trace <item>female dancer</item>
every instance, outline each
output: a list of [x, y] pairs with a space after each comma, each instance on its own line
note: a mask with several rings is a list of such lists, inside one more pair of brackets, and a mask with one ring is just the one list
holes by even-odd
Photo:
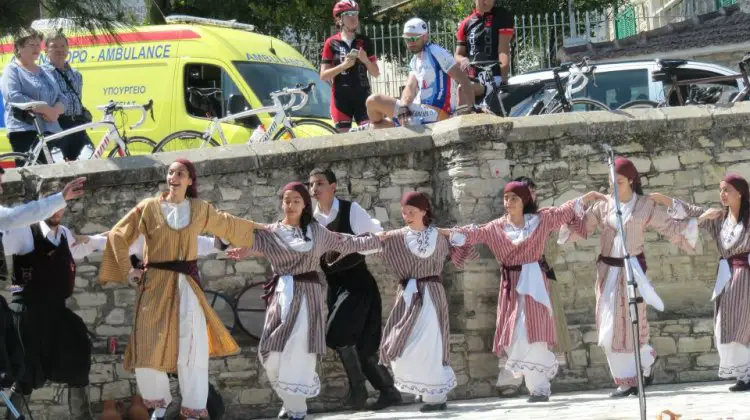
[[167, 177], [168, 191], [157, 197], [144, 200], [116, 224], [109, 233], [100, 270], [100, 283], [127, 281], [131, 265], [129, 248], [142, 233], [145, 237], [145, 275], [139, 282], [134, 327], [127, 347], [124, 366], [128, 370], [134, 370], [139, 389], [147, 406], [154, 409], [154, 418], [162, 418], [172, 398], [167, 373], [178, 372], [182, 401], [181, 415], [192, 420], [207, 416], [206, 403], [208, 391], [208, 361], [210, 356], [217, 357], [238, 353], [239, 348], [203, 295], [196, 260], [199, 234], [206, 232], [234, 243], [249, 246], [253, 244], [254, 230], [263, 226], [219, 211], [210, 204], [197, 198], [197, 177], [195, 168], [190, 161], [179, 159], [170, 165]]
[[313, 208], [307, 186], [294, 181], [283, 188], [281, 195], [284, 217], [281, 222], [265, 226], [267, 231], [257, 231], [255, 241], [250, 247], [229, 249], [226, 254], [231, 258], [242, 259], [250, 255], [263, 256], [271, 262], [274, 278], [265, 284], [267, 309], [263, 333], [261, 337], [259, 351], [261, 360], [272, 387], [283, 401], [286, 414], [292, 419], [304, 419], [307, 410], [306, 399], [318, 395], [320, 388], [320, 383], [316, 370], [316, 355], [325, 355], [325, 295], [316, 270], [320, 267], [321, 256], [331, 251], [339, 253], [339, 258], [355, 252], [377, 249], [380, 245], [379, 239], [371, 234], [355, 236], [328, 231], [313, 218]]
[[504, 204], [507, 214], [484, 225], [441, 231], [446, 236], [452, 231], [465, 234], [467, 244], [486, 243], [501, 265], [501, 288], [498, 302], [496, 330], [492, 350], [501, 358], [505, 353], [508, 357], [505, 368], [517, 378], [523, 376], [530, 393], [529, 402], [547, 402], [551, 393], [550, 380], [557, 374], [558, 366], [555, 354], [550, 351], [556, 344], [555, 324], [552, 318], [553, 311], [549, 291], [550, 283], [540, 264], [546, 240], [551, 232], [576, 218], [576, 213], [583, 217], [583, 207], [578, 200], [587, 203], [596, 199], [604, 199], [603, 195], [597, 192], [590, 192], [579, 199], [569, 201], [556, 208], [547, 208], [539, 212], [527, 183], [513, 181], [505, 185], [504, 192]]
[[464, 238], [460, 235], [455, 235], [449, 240], [440, 236], [437, 228], [432, 224], [434, 220], [431, 206], [427, 197], [419, 192], [409, 192], [402, 197], [401, 204], [402, 215], [407, 227], [378, 234], [383, 241], [381, 250], [382, 256], [401, 281], [401, 287], [384, 329], [380, 353], [380, 364], [389, 366], [393, 369], [395, 385], [398, 390], [421, 396], [424, 404], [420, 411], [424, 412], [446, 410], [447, 393], [456, 386], [455, 374], [449, 364], [449, 331], [448, 303], [442, 282], [443, 267], [449, 257], [459, 268], [466, 259], [476, 257], [476, 251], [471, 247], [461, 247]]
[[643, 196], [639, 174], [634, 164], [626, 158], [618, 157], [615, 161], [615, 168], [619, 199], [621, 203], [622, 219], [627, 235], [627, 250], [624, 245], [619, 231], [614, 200], [611, 196], [605, 201], [594, 204], [586, 210], [584, 220], [571, 230], [566, 225], [561, 229], [558, 243], [562, 244], [592, 235], [597, 225], [601, 231], [601, 253], [597, 259], [596, 302], [596, 321], [598, 332], [598, 344], [604, 349], [617, 390], [610, 394], [613, 399], [637, 394], [637, 375], [629, 313], [624, 266], [624, 255], [629, 254], [639, 291], [645, 302], [638, 304], [640, 323], [639, 339], [642, 365], [647, 386], [653, 381], [652, 369], [656, 359], [656, 352], [649, 344], [649, 326], [647, 320], [646, 303], [660, 311], [664, 309], [663, 302], [656, 293], [645, 274], [647, 268], [644, 252], [644, 233], [647, 228], [653, 229], [684, 249], [691, 250], [697, 239], [696, 223], [678, 222], [669, 218], [666, 207], [658, 206], [653, 199]]
[[739, 175], [729, 174], [720, 182], [719, 196], [723, 210], [709, 209], [704, 212], [703, 208], [685, 203], [665, 196], [658, 195], [653, 198], [666, 205], [674, 203], [675, 217], [681, 219], [687, 216], [695, 217], [700, 216], [698, 225], [708, 232], [716, 243], [721, 257], [715, 286], [711, 300], [715, 302], [715, 341], [720, 359], [718, 376], [722, 378], [736, 378], [737, 382], [728, 389], [733, 392], [750, 390], [750, 263], [748, 259], [750, 252], [750, 191], [747, 181]]

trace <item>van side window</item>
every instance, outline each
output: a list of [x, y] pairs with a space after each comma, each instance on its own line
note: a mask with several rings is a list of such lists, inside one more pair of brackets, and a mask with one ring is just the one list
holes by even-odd
[[[188, 114], [200, 118], [212, 119], [216, 117], [221, 118], [247, 110], [251, 109], [238, 87], [225, 70], [218, 66], [197, 63], [185, 65], [184, 93], [185, 103]], [[260, 122], [257, 117], [253, 116], [235, 123], [255, 128]]]

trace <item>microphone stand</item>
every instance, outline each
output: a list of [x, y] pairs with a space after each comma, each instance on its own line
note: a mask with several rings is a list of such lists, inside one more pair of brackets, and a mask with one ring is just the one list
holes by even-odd
[[640, 420], [646, 420], [646, 400], [644, 390], [644, 377], [641, 361], [639, 333], [640, 330], [639, 325], [638, 303], [643, 303], [643, 298], [636, 294], [637, 286], [630, 260], [630, 256], [627, 250], [627, 243], [626, 234], [622, 217], [621, 204], [619, 199], [617, 181], [615, 170], [615, 150], [608, 145], [602, 144], [606, 152], [609, 168], [609, 174], [613, 189], [613, 196], [616, 209], [616, 213], [619, 233], [622, 239], [625, 254], [624, 259], [624, 267], [625, 271], [631, 324], [637, 376], [637, 383], [640, 411]]

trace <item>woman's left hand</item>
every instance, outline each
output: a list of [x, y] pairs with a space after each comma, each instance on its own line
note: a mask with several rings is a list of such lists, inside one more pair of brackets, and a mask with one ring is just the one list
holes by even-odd
[[593, 201], [602, 201], [607, 200], [607, 196], [599, 192], [595, 191], [590, 191], [582, 197], [584, 202], [585, 203], [589, 203]]
[[228, 257], [235, 260], [240, 260], [248, 257], [251, 253], [249, 248], [231, 248], [226, 251], [227, 258]]

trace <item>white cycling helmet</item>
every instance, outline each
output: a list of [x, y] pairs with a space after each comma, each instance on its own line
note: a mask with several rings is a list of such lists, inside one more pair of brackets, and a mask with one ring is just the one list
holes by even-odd
[[428, 26], [426, 22], [419, 18], [416, 17], [409, 20], [405, 23], [403, 33], [404, 35], [408, 34], [423, 35], [428, 33]]

